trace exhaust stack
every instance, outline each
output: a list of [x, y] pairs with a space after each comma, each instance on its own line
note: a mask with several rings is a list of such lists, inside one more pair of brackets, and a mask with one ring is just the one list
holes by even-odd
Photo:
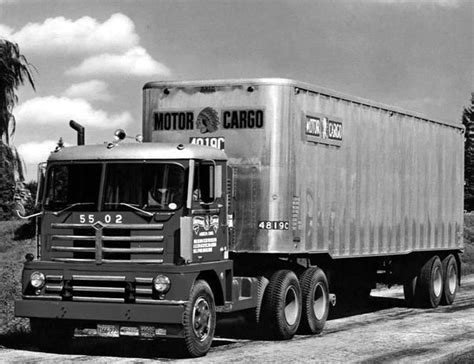
[[77, 133], [77, 145], [84, 145], [85, 143], [85, 128], [81, 125], [73, 120], [70, 120], [70, 124], [69, 122], [70, 127], [76, 131]]

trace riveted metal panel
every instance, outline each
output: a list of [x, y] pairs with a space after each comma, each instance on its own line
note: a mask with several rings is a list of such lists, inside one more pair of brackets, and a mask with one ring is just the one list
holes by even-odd
[[[291, 80], [272, 79], [236, 80], [148, 83], [144, 89], [144, 141], [159, 142], [188, 143], [192, 137], [225, 137], [225, 151], [235, 171], [235, 194], [234, 201], [236, 238], [232, 250], [236, 251], [292, 253], [327, 252], [334, 257], [346, 257], [397, 254], [420, 250], [456, 249], [462, 247], [463, 177], [463, 126], [459, 124], [429, 119], [420, 115]], [[192, 110], [195, 114], [208, 107], [215, 109], [218, 115], [222, 109], [264, 109], [264, 127], [258, 128], [224, 129], [221, 123], [216, 130], [203, 133], [196, 126], [191, 130], [153, 130], [153, 115], [161, 110], [172, 111]], [[342, 138], [307, 137], [306, 117], [324, 120], [325, 125], [342, 125]]]

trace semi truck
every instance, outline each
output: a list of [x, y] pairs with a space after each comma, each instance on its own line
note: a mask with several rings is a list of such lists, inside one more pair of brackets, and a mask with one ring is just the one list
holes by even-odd
[[[268, 339], [290, 339], [296, 334], [318, 334], [323, 330], [332, 303], [353, 305], [369, 296], [376, 283], [402, 284], [407, 305], [432, 308], [453, 303], [460, 284], [460, 255], [463, 249], [463, 125], [439, 120], [294, 80], [254, 79], [151, 82], [143, 87], [143, 141], [124, 143], [125, 133], [119, 130], [113, 143], [56, 148], [41, 170], [38, 212], [25, 218], [37, 218], [38, 256], [27, 255], [22, 276], [22, 298], [15, 303], [15, 315], [30, 318], [32, 332], [40, 345], [55, 347], [81, 332], [104, 337], [128, 336], [152, 339], [177, 339], [190, 357], [205, 356], [214, 338], [217, 316], [240, 313], [252, 320]], [[84, 132], [79, 127], [78, 144], [83, 144]]]

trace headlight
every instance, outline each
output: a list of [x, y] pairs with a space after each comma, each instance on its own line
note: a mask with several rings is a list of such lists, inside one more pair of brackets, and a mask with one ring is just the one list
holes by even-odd
[[160, 293], [166, 293], [170, 288], [170, 279], [166, 276], [162, 275], [158, 275], [154, 278], [153, 283], [154, 287], [157, 292]]
[[30, 282], [33, 287], [38, 289], [43, 287], [45, 283], [45, 277], [43, 273], [39, 272], [33, 272], [30, 277]]

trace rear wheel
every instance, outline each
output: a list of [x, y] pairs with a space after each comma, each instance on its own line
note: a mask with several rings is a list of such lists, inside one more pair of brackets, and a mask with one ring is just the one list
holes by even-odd
[[433, 256], [422, 266], [417, 281], [415, 292], [417, 305], [428, 308], [434, 308], [439, 305], [443, 291], [443, 273], [441, 261], [438, 256]]
[[458, 266], [455, 257], [451, 254], [446, 257], [442, 260], [443, 286], [443, 293], [441, 299], [441, 304], [446, 305], [451, 305], [454, 301], [458, 288]]
[[189, 302], [186, 304], [183, 321], [186, 352], [192, 357], [204, 356], [209, 350], [215, 333], [216, 317], [215, 303], [213, 294], [207, 282], [203, 280], [197, 280], [192, 287], [190, 294]]
[[319, 334], [324, 328], [329, 311], [329, 295], [327, 278], [324, 272], [319, 267], [310, 267], [304, 271], [300, 277], [300, 283], [302, 294], [302, 313], [300, 325], [298, 331], [303, 334]]
[[280, 339], [289, 339], [293, 337], [297, 330], [301, 319], [301, 291], [299, 283], [295, 273], [289, 270], [278, 270], [271, 277], [263, 298], [262, 322], [266, 331], [271, 338]]

